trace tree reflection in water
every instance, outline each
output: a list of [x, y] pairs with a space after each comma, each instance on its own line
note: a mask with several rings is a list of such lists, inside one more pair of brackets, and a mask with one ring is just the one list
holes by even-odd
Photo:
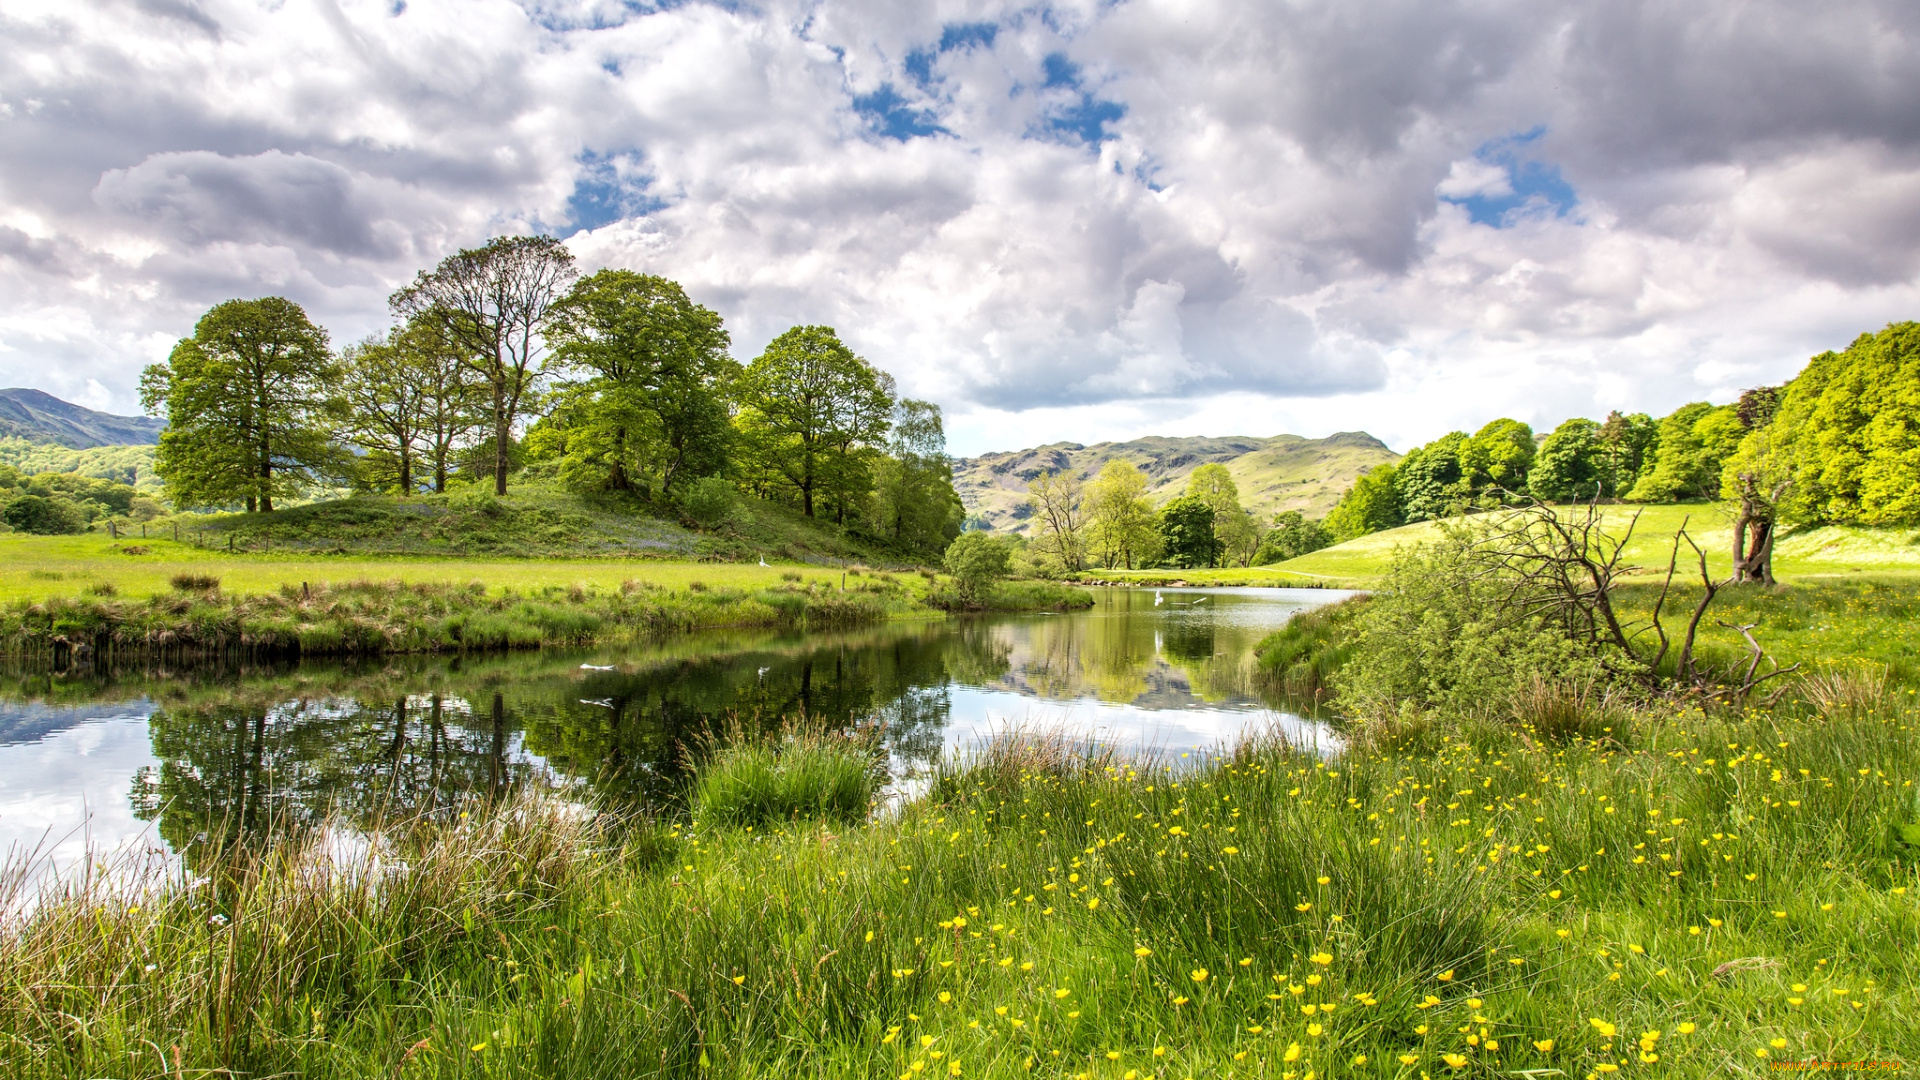
[[[1258, 708], [1260, 690], [1250, 677], [1251, 648], [1261, 635], [1310, 601], [1223, 595], [1154, 607], [1152, 593], [1109, 590], [1092, 612], [895, 625], [816, 635], [722, 631], [593, 654], [545, 652], [458, 658], [398, 658], [372, 663], [173, 669], [158, 665], [106, 671], [10, 671], [0, 674], [0, 700], [64, 705], [149, 699], [152, 763], [134, 778], [133, 807], [192, 868], [216, 847], [257, 838], [271, 822], [286, 832], [332, 820], [363, 831], [382, 820], [451, 815], [529, 783], [559, 784], [608, 809], [673, 809], [685, 792], [686, 745], [722, 722], [764, 729], [801, 714], [830, 725], [879, 720], [895, 765], [915, 770], [941, 752], [960, 688], [1022, 696], [1045, 708], [1062, 702], [1125, 706], [1135, 713], [1217, 706]], [[993, 707], [1017, 718], [1017, 702]]]
[[158, 706], [148, 720], [156, 764], [143, 769], [132, 786], [136, 812], [193, 866], [213, 849], [263, 834], [271, 821], [277, 834], [294, 834], [329, 820], [365, 830], [382, 820], [455, 814], [474, 800], [492, 799], [530, 782], [565, 784], [613, 809], [671, 809], [683, 792], [687, 741], [734, 717], [752, 729], [803, 714], [834, 725], [877, 719], [895, 759], [922, 763], [938, 752], [949, 709], [948, 684], [955, 674], [988, 679], [1004, 669], [1004, 654], [989, 635], [918, 626], [845, 635], [769, 639], [720, 651], [632, 657], [612, 670], [582, 670], [576, 657], [499, 657], [480, 663], [413, 664], [299, 685], [296, 697], [278, 679], [212, 692], [204, 687]]

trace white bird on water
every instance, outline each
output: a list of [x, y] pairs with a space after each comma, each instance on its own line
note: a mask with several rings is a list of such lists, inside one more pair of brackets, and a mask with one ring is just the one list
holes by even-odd
[[1155, 597], [1155, 607], [1161, 606], [1163, 602], [1163, 598], [1159, 590], [1156, 590]]

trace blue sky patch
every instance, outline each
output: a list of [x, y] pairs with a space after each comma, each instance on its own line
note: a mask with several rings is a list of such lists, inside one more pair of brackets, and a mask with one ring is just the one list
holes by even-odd
[[567, 202], [568, 219], [577, 229], [595, 229], [620, 220], [647, 214], [665, 207], [666, 202], [646, 193], [652, 179], [640, 172], [640, 156], [636, 153], [605, 155], [586, 152], [578, 160], [582, 168]]
[[1118, 103], [1095, 98], [1090, 94], [1082, 93], [1078, 102], [1063, 109], [1052, 112], [1046, 119], [1048, 129], [1057, 135], [1094, 145], [1110, 137], [1105, 124], [1117, 121], [1125, 115], [1125, 107]]
[[1043, 86], [1047, 88], [1065, 87], [1070, 88], [1078, 88], [1080, 84], [1079, 66], [1075, 64], [1062, 53], [1057, 52], [1046, 55], [1042, 60], [1045, 79]]
[[876, 134], [902, 141], [917, 137], [946, 133], [927, 110], [914, 107], [898, 94], [891, 83], [886, 83], [872, 93], [855, 96], [852, 100], [853, 108], [866, 119], [869, 126]]
[[1042, 89], [1077, 91], [1078, 101], [1050, 109], [1044, 119], [1045, 133], [1055, 138], [1095, 145], [1111, 136], [1105, 126], [1125, 116], [1125, 105], [1098, 98], [1083, 89], [1081, 69], [1063, 53], [1047, 54], [1042, 61], [1043, 78]]
[[938, 47], [940, 52], [946, 52], [978, 45], [991, 48], [995, 41], [999, 27], [993, 23], [963, 23], [943, 26], [941, 39]]
[[1555, 217], [1566, 217], [1578, 203], [1577, 193], [1561, 174], [1558, 165], [1538, 160], [1530, 153], [1547, 130], [1543, 126], [1490, 141], [1475, 150], [1474, 161], [1504, 172], [1504, 183], [1479, 184], [1480, 190], [1441, 194], [1439, 199], [1465, 207], [1474, 222], [1496, 228], [1510, 227], [1524, 217], [1546, 212]]

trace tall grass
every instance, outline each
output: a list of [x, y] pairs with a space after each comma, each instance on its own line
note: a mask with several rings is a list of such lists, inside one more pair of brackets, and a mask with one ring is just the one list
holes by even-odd
[[1363, 595], [1301, 612], [1256, 645], [1255, 654], [1258, 667], [1267, 680], [1289, 695], [1317, 700], [1331, 695], [1333, 676], [1351, 657], [1354, 646], [1354, 626], [1369, 598]]
[[817, 819], [845, 824], [861, 822], [869, 813], [881, 777], [878, 743], [871, 728], [846, 733], [831, 732], [804, 717], [774, 734], [748, 734], [736, 723], [723, 739], [710, 740], [694, 785], [692, 801], [695, 815], [701, 820], [724, 826], [750, 827]]
[[630, 581], [618, 589], [549, 586], [527, 592], [490, 592], [483, 584], [356, 582], [283, 585], [276, 594], [222, 594], [216, 578], [179, 575], [177, 591], [140, 600], [93, 597], [19, 601], [0, 609], [0, 653], [28, 657], [50, 655], [56, 638], [90, 642], [101, 655], [291, 657], [475, 651], [593, 643], [714, 626], [824, 628], [876, 622], [894, 616], [929, 613], [914, 592], [890, 578], [870, 578], [856, 590], [837, 591], [816, 582], [763, 587], [671, 591]]
[[[1903, 827], [1918, 824], [1916, 714], [1902, 689], [1865, 708], [1625, 711], [1623, 739], [1550, 741], [1497, 723], [1435, 729], [1431, 752], [1368, 746], [1330, 762], [1263, 742], [1184, 773], [1034, 739], [947, 764], [925, 797], [863, 825], [754, 812], [730, 819], [702, 796], [684, 821], [611, 829], [552, 802], [520, 803], [348, 849], [292, 843], [205, 882], [135, 899], [99, 886], [54, 897], [0, 934], [0, 1074], [27, 1077], [234, 1075], [447, 1076], [1273, 1077], [1567, 1075], [1758, 1076], [1778, 1059], [1911, 1059], [1920, 1049], [1920, 876]], [[709, 767], [751, 772], [721, 752]]]

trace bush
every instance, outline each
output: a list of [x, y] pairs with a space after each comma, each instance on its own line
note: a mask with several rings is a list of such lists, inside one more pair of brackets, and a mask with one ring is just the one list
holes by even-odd
[[504, 510], [503, 506], [492, 492], [478, 486], [463, 488], [448, 497], [448, 507], [458, 511], [497, 516]]
[[7, 525], [18, 531], [44, 535], [71, 534], [85, 532], [87, 525], [87, 517], [84, 510], [70, 499], [58, 496], [44, 496], [27, 494], [13, 500], [0, 515]]
[[210, 592], [219, 588], [220, 580], [217, 576], [188, 573], [181, 573], [170, 577], [169, 582], [173, 589], [182, 592]]
[[1322, 521], [1308, 518], [1298, 510], [1277, 514], [1273, 527], [1263, 538], [1252, 561], [1254, 565], [1267, 565], [1296, 558], [1332, 545], [1335, 539]]
[[735, 496], [733, 486], [723, 478], [710, 476], [696, 479], [687, 487], [683, 500], [683, 507], [688, 516], [705, 528], [712, 529], [725, 522], [734, 510]]
[[1006, 541], [979, 531], [970, 531], [962, 534], [949, 545], [944, 556], [945, 567], [953, 577], [961, 598], [968, 602], [978, 602], [993, 583], [1006, 577], [1010, 567], [1011, 549]]
[[773, 737], [744, 736], [736, 730], [725, 745], [712, 754], [695, 781], [693, 800], [698, 817], [718, 825], [761, 825], [812, 817], [854, 824], [866, 818], [878, 779], [872, 749], [857, 738], [814, 731], [789, 731]]
[[1459, 716], [1485, 716], [1508, 711], [1518, 691], [1537, 682], [1605, 687], [1614, 681], [1593, 648], [1573, 638], [1545, 614], [1513, 603], [1513, 583], [1473, 559], [1476, 536], [1469, 528], [1445, 529], [1440, 540], [1399, 553], [1379, 590], [1358, 617], [1353, 657], [1333, 679], [1343, 704], [1363, 715], [1397, 715], [1403, 706], [1438, 709]]

